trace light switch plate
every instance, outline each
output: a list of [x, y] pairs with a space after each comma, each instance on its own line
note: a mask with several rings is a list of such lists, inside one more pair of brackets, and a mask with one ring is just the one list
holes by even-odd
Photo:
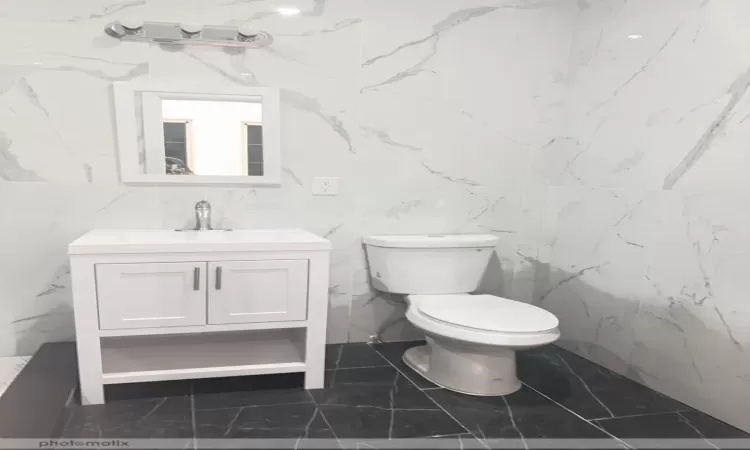
[[312, 191], [313, 195], [337, 195], [339, 186], [339, 177], [314, 177], [312, 184]]

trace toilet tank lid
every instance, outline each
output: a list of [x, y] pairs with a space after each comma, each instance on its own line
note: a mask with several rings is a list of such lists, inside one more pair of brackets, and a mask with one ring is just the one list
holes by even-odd
[[383, 235], [367, 236], [363, 238], [363, 242], [367, 245], [379, 247], [394, 248], [475, 248], [494, 247], [499, 239], [493, 235], [467, 234], [465, 235]]

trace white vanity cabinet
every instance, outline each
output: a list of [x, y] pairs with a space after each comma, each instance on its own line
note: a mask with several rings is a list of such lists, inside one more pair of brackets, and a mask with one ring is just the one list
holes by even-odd
[[205, 263], [181, 262], [158, 263], [96, 264], [95, 268], [97, 301], [100, 329], [107, 330], [195, 325], [206, 324]]
[[328, 300], [329, 241], [303, 230], [173, 231], [166, 230], [93, 230], [69, 245], [82, 401], [86, 404], [104, 403], [103, 384], [293, 372], [304, 372], [306, 388], [323, 387], [326, 319]]
[[308, 260], [268, 260], [264, 261], [226, 261], [209, 263], [208, 306], [208, 324], [221, 324], [276, 321], [296, 321], [305, 319], [307, 306], [307, 282]]

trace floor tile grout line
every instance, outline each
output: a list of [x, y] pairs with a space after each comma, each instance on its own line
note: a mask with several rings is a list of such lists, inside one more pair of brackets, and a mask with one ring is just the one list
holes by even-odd
[[194, 389], [194, 385], [191, 381], [189, 385], [190, 387], [190, 400], [191, 422], [193, 434], [193, 450], [198, 450], [197, 441], [197, 437], [196, 414], [195, 406]]
[[211, 408], [203, 408], [199, 409], [193, 408], [197, 411], [217, 411], [230, 409], [243, 408], [253, 408], [270, 407], [279, 406], [294, 405], [316, 403], [313, 401], [302, 401], [298, 402], [287, 402], [267, 404], [251, 405], [229, 406], [225, 407]]
[[436, 405], [452, 419], [457, 423], [463, 428], [470, 434], [474, 437], [476, 438], [476, 437], [473, 432], [470, 431], [463, 423], [458, 420], [451, 414], [441, 405], [428, 394], [426, 393], [424, 394]]
[[[616, 372], [602, 365], [597, 363], [555, 343], [548, 346], [552, 348], [555, 355], [567, 363], [563, 355], [569, 356], [591, 365], [596, 366], [597, 371], [601, 372], [603, 370], [610, 374], [622, 379], [635, 383], [663, 397], [665, 397], [678, 403], [682, 403], [676, 399], [659, 392], [644, 384], [642, 384], [622, 374]], [[591, 419], [584, 419], [588, 421], [599, 421], [615, 419], [676, 413], [695, 411], [695, 408], [686, 408], [651, 413], [631, 414], [618, 416], [613, 414], [612, 416], [602, 417]], [[582, 378], [575, 373], [570, 371], [577, 377], [586, 385]], [[566, 409], [564, 405], [558, 404]], [[600, 399], [593, 397], [598, 401]], [[554, 402], [556, 402], [550, 398]]]
[[603, 432], [617, 441], [622, 443], [630, 448], [623, 440], [615, 436], [602, 428], [597, 426], [577, 413], [573, 411], [565, 406], [559, 403], [543, 393], [534, 388], [522, 381], [521, 381], [523, 386], [527, 387], [560, 407], [592, 426]]
[[322, 406], [336, 408], [367, 408], [383, 410], [390, 411], [440, 411], [440, 408], [392, 408], [374, 405], [358, 405], [346, 404], [332, 403], [334, 404], [329, 404], [317, 405]]
[[398, 372], [408, 381], [416, 388], [421, 391], [422, 389], [407, 375], [401, 370], [397, 367], [371, 344], [368, 344], [375, 352], [388, 362], [389, 365]]
[[343, 355], [343, 352], [345, 347], [343, 344], [339, 346], [335, 363], [334, 368], [337, 369], [339, 368], [340, 361]]
[[[63, 437], [65, 433], [65, 432], [70, 425], [73, 420], [73, 419], [78, 413], [78, 412], [77, 408], [71, 408], [71, 410], [63, 424], [62, 428], [59, 432], [61, 436], [54, 436], [57, 437]], [[68, 409], [68, 407], [67, 407], [62, 410], [64, 411]]]
[[387, 364], [379, 365], [362, 366], [354, 367], [348, 367], [330, 368], [326, 368], [325, 371], [351, 370], [364, 369], [377, 368], [388, 367], [392, 367], [392, 365], [388, 362]]
[[678, 410], [664, 411], [648, 413], [634, 414], [625, 415], [612, 417], [603, 417], [588, 419], [585, 420], [589, 421], [608, 421], [616, 419], [621, 419], [639, 417], [656, 416], [661, 415], [665, 415], [675, 413], [689, 412], [689, 409], [680, 409]]
[[453, 420], [466, 430], [468, 434], [481, 443], [482, 446], [489, 449], [482, 439], [481, 440], [461, 422], [457, 419], [451, 414], [441, 405], [426, 392], [422, 391], [423, 394], [425, 395], [447, 415]]
[[409, 381], [419, 390], [426, 396], [441, 410], [464, 429], [469, 434], [476, 439], [486, 447], [486, 445], [473, 434], [463, 423], [459, 421], [451, 414], [431, 397], [428, 393], [425, 392], [401, 370], [397, 367], [376, 348], [371, 344], [369, 344], [374, 351], [375, 351], [389, 363], [396, 370]]
[[305, 391], [308, 396], [313, 404], [317, 407], [321, 406], [320, 405], [315, 399], [309, 389], [305, 389]]
[[426, 396], [441, 410], [453, 420], [461, 426], [471, 436], [479, 442], [480, 442], [482, 446], [489, 449], [483, 441], [481, 440], [472, 432], [461, 422], [457, 420], [457, 419], [438, 403], [423, 389], [422, 389], [413, 381], [401, 370], [397, 367], [376, 348], [371, 344], [367, 344], [384, 359], [397, 371], [415, 386], [419, 390]]
[[317, 411], [318, 411], [336, 440], [339, 447], [340, 448], [344, 448], [341, 444], [340, 439], [327, 418], [323, 410], [320, 405], [316, 402], [312, 403], [316, 406]]
[[437, 438], [454, 437], [466, 436], [466, 433], [453, 433], [451, 434], [443, 434], [445, 435], [438, 434], [429, 436], [427, 437], [433, 438]]
[[56, 434], [61, 435], [53, 437], [60, 437], [64, 434], [66, 429], [69, 427], [72, 420], [77, 413], [76, 408], [71, 408], [76, 405], [74, 405], [74, 399], [77, 389], [74, 385], [69, 394], [65, 404], [62, 409], [60, 413], [62, 415], [67, 414], [61, 428], [55, 430]]
[[584, 380], [582, 376], [577, 373], [563, 356], [563, 355], [558, 353], [556, 356], [563, 364], [572, 375], [578, 379], [583, 386], [585, 390], [589, 393], [591, 397], [605, 409], [605, 411], [609, 413], [611, 417], [615, 417], [613, 412], [610, 409], [592, 390], [589, 386]]
[[315, 405], [316, 409], [320, 412], [321, 416], [328, 426], [337, 442], [339, 448], [344, 448], [341, 444], [340, 439], [325, 415], [323, 410], [321, 406], [312, 394], [309, 389], [305, 389], [305, 391], [312, 402], [313, 405]]
[[73, 386], [75, 387], [72, 387], [65, 404], [64, 407], [68, 407], [72, 405], [74, 401], [75, 394], [77, 389], [77, 387]]
[[679, 412], [677, 412], [678, 417], [694, 430], [698, 435], [702, 439], [711, 446], [717, 450], [720, 450], [706, 435], [684, 416]]

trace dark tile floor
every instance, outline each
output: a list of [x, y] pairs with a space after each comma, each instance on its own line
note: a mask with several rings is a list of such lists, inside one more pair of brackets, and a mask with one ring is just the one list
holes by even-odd
[[[146, 438], [159, 437], [185, 438], [187, 447], [200, 445], [202, 438], [290, 438], [296, 449], [323, 437], [336, 447], [393, 448], [394, 439], [429, 438], [439, 440], [438, 448], [493, 448], [500, 443], [505, 448], [533, 447], [537, 439], [601, 439], [604, 446], [640, 446], [639, 438], [688, 438], [709, 448], [718, 448], [712, 439], [750, 437], [741, 431], [559, 348], [551, 346], [519, 353], [519, 376], [525, 384], [520, 391], [506, 397], [478, 397], [459, 394], [437, 387], [402, 364], [401, 355], [406, 348], [420, 343], [404, 343], [331, 345], [327, 352], [325, 389], [309, 390], [302, 389], [302, 374], [295, 374], [110, 386], [106, 388], [107, 404], [94, 406], [71, 405], [66, 409], [67, 420], [62, 437]], [[569, 441], [569, 448], [579, 447], [581, 442]], [[493, 439], [512, 439], [501, 442]]]

